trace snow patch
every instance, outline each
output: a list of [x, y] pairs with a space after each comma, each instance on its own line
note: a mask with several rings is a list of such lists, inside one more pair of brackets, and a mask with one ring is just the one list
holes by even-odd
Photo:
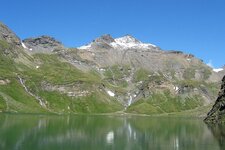
[[26, 45], [22, 42], [21, 43], [23, 48], [28, 49]]
[[105, 70], [106, 69], [100, 68], [100, 71], [104, 72]]
[[214, 67], [213, 71], [218, 73], [219, 72], [225, 70], [223, 68], [219, 68], [215, 69]]
[[41, 66], [36, 66], [36, 70], [37, 69]]
[[111, 91], [109, 89], [107, 92], [109, 96], [114, 97], [115, 95], [116, 94]]
[[180, 90], [179, 89], [179, 87], [175, 86], [174, 89], [176, 91]]
[[31, 48], [28, 50], [32, 51], [34, 49]]

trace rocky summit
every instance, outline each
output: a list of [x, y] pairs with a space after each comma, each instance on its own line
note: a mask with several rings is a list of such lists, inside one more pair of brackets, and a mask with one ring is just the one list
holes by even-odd
[[41, 37], [33, 38], [29, 38], [22, 41], [22, 45], [26, 50], [27, 48], [30, 52], [35, 53], [50, 53], [55, 50], [62, 48], [63, 48], [63, 47], [62, 43], [56, 40], [52, 37], [46, 36], [39, 36]]
[[207, 115], [207, 116], [204, 121], [208, 123], [214, 123], [225, 122], [225, 75], [222, 80], [222, 83], [221, 88], [219, 92], [218, 97], [215, 103], [212, 108]]
[[62, 114], [69, 113], [132, 113], [153, 115], [154, 114], [167, 114], [204, 115], [215, 101], [219, 88], [219, 84], [224, 73], [224, 68], [216, 69], [209, 67], [201, 60], [197, 58], [192, 54], [186, 54], [179, 50], [162, 50], [159, 46], [149, 43], [143, 42], [130, 35], [114, 38], [108, 34], [104, 35], [93, 40], [89, 43], [83, 46], [70, 48], [66, 47], [60, 42], [53, 37], [45, 36], [41, 36], [34, 38], [29, 38], [22, 40], [5, 25], [0, 23], [0, 111], [5, 112], [46, 113], [58, 113]]

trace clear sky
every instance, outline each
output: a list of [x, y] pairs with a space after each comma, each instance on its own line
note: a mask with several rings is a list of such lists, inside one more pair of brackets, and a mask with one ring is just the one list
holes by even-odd
[[87, 44], [95, 38], [104, 34], [110, 34], [114, 37], [120, 37], [129, 33], [141, 41], [154, 44], [166, 50], [181, 50], [187, 53], [192, 53], [197, 57], [204, 60], [206, 63], [210, 62], [216, 68], [223, 66], [225, 63], [225, 0], [1, 0], [0, 13], [0, 20], [7, 25], [22, 39], [30, 37], [35, 37], [41, 35], [49, 35], [54, 37], [65, 45], [71, 47], [75, 47]]

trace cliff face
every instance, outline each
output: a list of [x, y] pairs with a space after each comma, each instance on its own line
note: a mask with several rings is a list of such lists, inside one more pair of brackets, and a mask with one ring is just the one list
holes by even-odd
[[222, 83], [220, 91], [218, 95], [218, 97], [215, 103], [210, 111], [207, 115], [207, 116], [204, 121], [207, 122], [212, 123], [225, 122], [225, 75], [222, 80]]

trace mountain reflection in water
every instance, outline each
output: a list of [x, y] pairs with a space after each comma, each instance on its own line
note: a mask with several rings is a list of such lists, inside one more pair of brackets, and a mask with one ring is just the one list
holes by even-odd
[[[216, 131], [211, 133], [210, 129], [200, 119], [164, 117], [152, 117], [130, 116], [104, 116], [88, 115], [70, 116], [38, 115], [12, 115], [2, 114], [0, 117], [0, 149], [9, 150], [27, 150], [68, 150], [89, 150], [93, 149], [100, 150], [110, 149], [117, 150], [144, 150], [148, 149], [175, 150], [183, 149], [198, 150], [204, 149], [205, 150], [219, 150], [224, 148], [225, 139], [222, 138], [225, 132]], [[219, 134], [220, 138], [216, 138]]]

